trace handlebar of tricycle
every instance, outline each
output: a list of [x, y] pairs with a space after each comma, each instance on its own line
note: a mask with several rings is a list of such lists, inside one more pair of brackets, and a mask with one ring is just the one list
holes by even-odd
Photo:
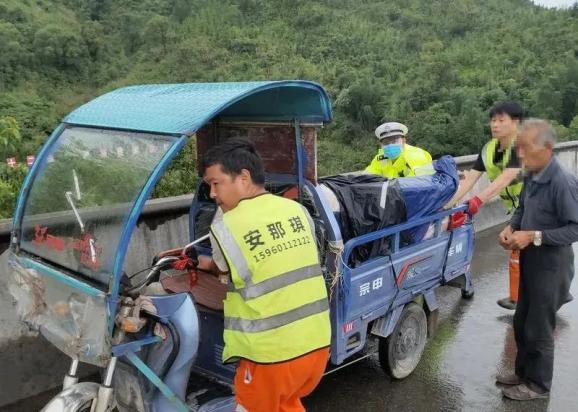
[[124, 293], [129, 295], [137, 293], [145, 286], [154, 281], [158, 281], [161, 271], [172, 268], [179, 270], [191, 269], [198, 265], [198, 256], [194, 246], [208, 239], [210, 234], [206, 234], [181, 248], [172, 249], [159, 253], [153, 260], [153, 265], [150, 269], [144, 280], [139, 283], [124, 290]]
[[389, 227], [353, 238], [349, 240], [345, 243], [342, 255], [342, 262], [348, 262], [351, 254], [355, 248], [370, 242], [390, 236], [395, 235], [395, 240], [393, 249], [396, 253], [399, 248], [399, 233], [427, 223], [435, 222], [439, 222], [446, 217], [462, 212], [466, 212], [467, 208], [467, 205], [461, 205], [451, 209], [445, 210], [432, 215], [424, 216], [417, 219]]

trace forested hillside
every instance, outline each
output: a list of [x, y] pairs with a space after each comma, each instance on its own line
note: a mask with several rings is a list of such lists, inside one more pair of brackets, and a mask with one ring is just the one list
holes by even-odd
[[513, 99], [521, 101], [532, 115], [545, 117], [555, 121], [563, 140], [578, 136], [578, 7], [565, 11], [545, 10], [527, 0], [95, 0], [2, 0], [0, 7], [0, 119], [0, 216], [9, 214], [24, 169], [6, 167], [3, 159], [15, 156], [21, 163], [27, 154], [34, 153], [62, 116], [78, 105], [106, 91], [128, 84], [299, 78], [317, 81], [327, 88], [334, 103], [335, 121], [322, 132], [320, 146], [320, 174], [357, 169], [366, 164], [376, 148], [372, 130], [383, 120], [399, 120], [409, 125], [411, 141], [430, 150], [435, 155], [448, 154], [458, 155], [474, 153], [488, 136], [487, 110], [496, 100]]

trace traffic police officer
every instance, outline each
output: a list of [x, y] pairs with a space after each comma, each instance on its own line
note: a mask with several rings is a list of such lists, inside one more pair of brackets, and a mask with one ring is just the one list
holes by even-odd
[[407, 144], [406, 139], [408, 132], [408, 128], [403, 124], [396, 122], [388, 122], [376, 127], [375, 134], [380, 144], [380, 148], [377, 154], [365, 170], [370, 173], [380, 175], [387, 178], [393, 178], [433, 174], [432, 159], [431, 155], [426, 151], [420, 148]]

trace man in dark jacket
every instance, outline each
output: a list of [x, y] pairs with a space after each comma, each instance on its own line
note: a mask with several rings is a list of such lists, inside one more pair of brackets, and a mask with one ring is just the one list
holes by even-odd
[[519, 290], [519, 299], [514, 317], [514, 330], [518, 352], [515, 365], [515, 374], [497, 376], [497, 382], [507, 386], [503, 391], [504, 396], [516, 400], [528, 400], [549, 397], [553, 373], [554, 351], [553, 333], [556, 321], [556, 312], [568, 299], [570, 285], [574, 274], [572, 243], [578, 241], [578, 178], [563, 168], [553, 154], [556, 135], [550, 124], [544, 120], [528, 119], [521, 124], [517, 142], [518, 156], [527, 173], [519, 204], [509, 224], [499, 235], [500, 244], [507, 250], [520, 250], [520, 264], [521, 276]]

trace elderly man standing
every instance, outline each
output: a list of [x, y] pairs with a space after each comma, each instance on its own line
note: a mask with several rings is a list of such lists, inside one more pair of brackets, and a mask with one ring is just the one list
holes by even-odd
[[521, 124], [517, 142], [518, 157], [528, 173], [525, 178], [519, 206], [514, 213], [509, 225], [499, 235], [500, 244], [507, 250], [520, 250], [520, 263], [521, 275], [519, 291], [519, 298], [514, 317], [514, 330], [518, 352], [515, 365], [515, 374], [497, 376], [497, 382], [508, 386], [502, 390], [505, 397], [516, 400], [529, 400], [548, 397], [551, 387], [553, 373], [554, 347], [553, 334], [556, 322], [556, 313], [567, 300], [574, 271], [572, 243], [578, 241], [578, 179], [562, 167], [553, 154], [556, 135], [550, 124], [544, 120], [528, 119]]

